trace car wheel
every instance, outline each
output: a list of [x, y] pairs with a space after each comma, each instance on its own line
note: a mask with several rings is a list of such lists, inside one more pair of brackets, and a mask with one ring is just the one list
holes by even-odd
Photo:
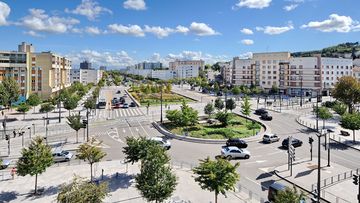
[[249, 159], [251, 157], [249, 155], [245, 155], [245, 159]]
[[230, 156], [229, 154], [226, 158], [229, 160], [233, 159], [232, 158], [231, 154]]

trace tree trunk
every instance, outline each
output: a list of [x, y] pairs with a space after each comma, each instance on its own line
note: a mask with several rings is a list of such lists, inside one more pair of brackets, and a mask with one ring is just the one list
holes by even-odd
[[37, 178], [38, 174], [36, 174], [35, 177], [35, 189], [34, 194], [37, 194]]
[[91, 173], [91, 183], [93, 179], [92, 174], [92, 163], [90, 163]]
[[217, 203], [217, 196], [218, 196], [217, 192], [215, 192], [215, 203]]
[[323, 120], [323, 129], [325, 129], [325, 120]]
[[33, 112], [35, 113], [35, 105], [33, 108]]
[[76, 131], [76, 143], [78, 143], [78, 131]]
[[353, 141], [355, 144], [355, 130], [353, 130]]
[[25, 117], [26, 113], [24, 112], [23, 116], [23, 120], [25, 120]]
[[353, 113], [352, 104], [348, 104], [348, 110], [351, 115], [352, 111]]

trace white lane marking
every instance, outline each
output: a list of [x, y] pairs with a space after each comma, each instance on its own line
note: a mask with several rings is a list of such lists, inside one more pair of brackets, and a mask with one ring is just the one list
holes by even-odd
[[128, 127], [132, 136], [133, 137], [137, 137], [135, 136], [134, 136], [133, 131], [132, 133], [131, 127]]
[[250, 164], [255, 164], [267, 162], [267, 160], [259, 160], [252, 162], [248, 162], [244, 163], [245, 165]]
[[147, 131], [146, 131], [142, 125], [140, 125], [144, 132], [146, 133], [147, 137], [151, 137], [150, 136]]
[[276, 154], [281, 153], [287, 153], [284, 151], [277, 151], [275, 152], [270, 153], [266, 154], [269, 155], [267, 156]]

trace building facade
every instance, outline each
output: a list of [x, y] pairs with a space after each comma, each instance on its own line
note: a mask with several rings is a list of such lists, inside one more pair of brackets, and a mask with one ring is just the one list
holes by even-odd
[[93, 69], [92, 67], [92, 63], [90, 63], [90, 62], [86, 60], [80, 63], [80, 69]]
[[161, 62], [141, 62], [143, 63], [139, 63], [135, 65], [135, 68], [138, 69], [162, 69], [163, 67]]
[[176, 70], [176, 69], [184, 67], [189, 68], [197, 68], [203, 70], [204, 70], [205, 62], [202, 60], [176, 60], [173, 62], [169, 62], [169, 69], [172, 70]]

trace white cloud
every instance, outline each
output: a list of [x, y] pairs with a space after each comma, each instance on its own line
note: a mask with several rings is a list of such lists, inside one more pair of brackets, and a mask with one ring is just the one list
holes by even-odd
[[257, 32], [258, 31], [262, 31], [266, 34], [273, 35], [281, 34], [289, 31], [295, 28], [293, 26], [290, 22], [288, 26], [278, 27], [270, 26], [260, 27], [256, 27]]
[[0, 1], [0, 26], [5, 25], [7, 25], [7, 18], [9, 15], [11, 10], [9, 6], [5, 3]]
[[204, 60], [206, 64], [207, 63], [212, 64], [221, 61], [227, 61], [231, 60], [231, 57], [224, 55], [216, 55], [216, 56], [209, 54], [205, 53], [205, 54], [200, 51], [183, 51], [180, 53], [176, 54], [170, 53], [161, 60], [160, 61], [165, 64], [168, 65], [169, 62], [177, 59], [182, 60]]
[[154, 52], [150, 59], [150, 61], [157, 62], [162, 60], [161, 57], [161, 55], [160, 54], [155, 52], [155, 54]]
[[110, 9], [99, 6], [99, 3], [95, 1], [89, 0], [82, 0], [81, 4], [77, 6], [74, 10], [65, 9], [65, 12], [70, 13], [86, 16], [89, 20], [94, 20], [98, 17], [103, 13], [107, 13], [112, 14], [112, 12]]
[[359, 29], [360, 25], [358, 21], [353, 20], [350, 16], [341, 16], [337, 14], [331, 14], [328, 19], [327, 19], [323, 21], [312, 21], [307, 24], [301, 26], [301, 28], [309, 28], [318, 30], [322, 32], [337, 32], [346, 33], [352, 31], [359, 31]]
[[250, 45], [254, 44], [254, 41], [250, 39], [243, 39], [245, 40], [241, 40], [241, 43], [245, 45]]
[[35, 32], [36, 31], [31, 30], [29, 31], [24, 32], [24, 34], [29, 35], [35, 37], [44, 37], [44, 36], [40, 34]]
[[88, 27], [86, 27], [85, 32], [89, 34], [96, 35], [98, 35], [102, 33], [100, 29], [98, 27], [90, 26]]
[[55, 33], [66, 33], [72, 30], [73, 26], [80, 23], [80, 21], [76, 19], [72, 18], [64, 18], [56, 16], [50, 16], [46, 14], [44, 10], [40, 9], [29, 9], [30, 14], [29, 15], [22, 18], [20, 23], [19, 24], [24, 26], [31, 30], [32, 31], [44, 32]]
[[253, 31], [252, 30], [247, 28], [244, 28], [240, 30], [243, 34], [250, 35], [254, 34], [253, 33]]
[[82, 50], [82, 51], [75, 53], [67, 55], [72, 61], [73, 64], [78, 65], [81, 61], [86, 60], [90, 61], [95, 67], [99, 67], [100, 65], [104, 65], [111, 68], [116, 68], [125, 67], [135, 63], [135, 60], [131, 57], [129, 56], [127, 52], [123, 51], [115, 52], [101, 52], [93, 50]]
[[289, 4], [291, 5], [287, 5], [282, 8], [286, 11], [291, 11], [297, 8], [298, 6], [298, 4]]
[[239, 2], [232, 8], [235, 9], [243, 7], [258, 9], [262, 9], [270, 6], [270, 3], [273, 1], [271, 0], [239, 0]]
[[181, 33], [186, 34], [190, 31], [189, 28], [188, 28], [180, 25], [176, 27], [176, 32], [177, 32]]
[[112, 33], [117, 33], [126, 35], [130, 35], [138, 37], [144, 37], [145, 35], [144, 31], [140, 26], [136, 25], [132, 25], [126, 26], [119, 24], [109, 24], [108, 27]]
[[218, 35], [220, 34], [204, 23], [202, 23], [192, 22], [189, 29], [190, 29], [190, 31], [199, 36], [203, 36]]
[[154, 34], [156, 36], [160, 39], [168, 36], [172, 33], [176, 31], [175, 30], [167, 27], [163, 28], [159, 26], [155, 26], [151, 27], [147, 25], [145, 25], [144, 31], [150, 33]]
[[139, 10], [146, 10], [147, 8], [146, 9], [146, 4], [144, 0], [127, 0], [123, 3], [123, 7], [126, 9]]

